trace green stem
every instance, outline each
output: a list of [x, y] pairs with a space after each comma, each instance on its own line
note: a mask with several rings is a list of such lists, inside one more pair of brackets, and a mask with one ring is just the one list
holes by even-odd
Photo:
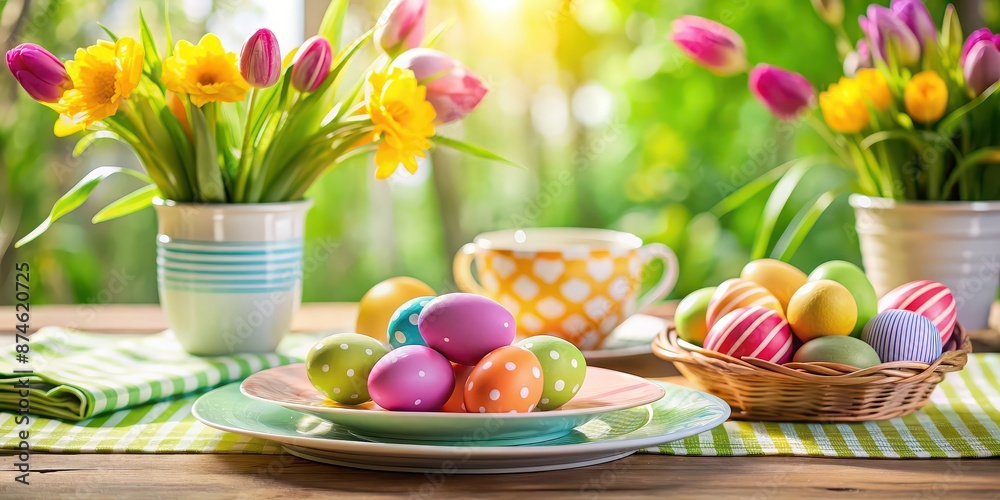
[[[127, 104], [121, 108], [125, 116], [138, 136], [133, 136], [136, 141], [133, 145], [133, 150], [140, 158], [150, 177], [154, 179], [164, 195], [169, 195], [173, 199], [187, 199], [190, 195], [190, 190], [186, 183], [181, 182], [174, 171], [168, 168], [160, 168], [151, 155], [142, 153], [155, 143], [146, 129], [141, 117], [137, 116], [136, 111]], [[109, 119], [107, 123], [113, 123]]]
[[244, 197], [249, 176], [251, 162], [247, 161], [250, 154], [251, 135], [254, 112], [257, 102], [258, 93], [256, 88], [250, 89], [250, 96], [249, 105], [247, 110], [244, 136], [238, 170], [238, 174], [235, 198], [234, 201], [239, 202], [245, 202]]

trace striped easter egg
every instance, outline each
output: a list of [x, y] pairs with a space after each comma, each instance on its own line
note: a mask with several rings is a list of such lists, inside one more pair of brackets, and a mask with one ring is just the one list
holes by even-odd
[[929, 280], [921, 280], [902, 285], [889, 292], [878, 301], [878, 308], [880, 312], [893, 309], [905, 310], [917, 313], [931, 320], [939, 332], [943, 343], [947, 343], [953, 333], [957, 320], [957, 312], [956, 301], [950, 289], [941, 283]]
[[784, 317], [784, 311], [778, 299], [765, 288], [753, 282], [739, 278], [734, 278], [725, 281], [717, 287], [710, 300], [706, 314], [706, 324], [710, 328], [722, 317], [737, 309], [755, 306], [759, 306], [774, 310], [780, 315]]
[[737, 358], [748, 357], [761, 359], [779, 364], [787, 363], [792, 358], [794, 336], [785, 319], [773, 309], [759, 306], [745, 308], [739, 308], [728, 313], [713, 325], [705, 340], [704, 348], [726, 354]]
[[862, 339], [874, 348], [882, 362], [905, 361], [916, 361], [930, 364], [942, 354], [942, 344], [940, 335], [934, 324], [926, 317], [911, 311], [891, 309], [879, 313], [867, 323], [862, 334]]

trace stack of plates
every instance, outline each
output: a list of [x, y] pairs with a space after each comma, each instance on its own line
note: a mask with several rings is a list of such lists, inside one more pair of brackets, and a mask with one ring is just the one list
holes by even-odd
[[638, 450], [691, 436], [719, 426], [730, 416], [730, 409], [724, 401], [699, 391], [656, 382], [605, 369], [588, 367], [586, 381], [572, 401], [558, 410], [520, 414], [467, 414], [416, 412], [388, 412], [371, 403], [353, 407], [340, 406], [324, 398], [309, 384], [303, 364], [272, 368], [249, 377], [240, 385], [232, 384], [204, 394], [195, 404], [192, 412], [198, 420], [217, 429], [280, 442], [289, 453], [310, 460], [349, 467], [392, 471], [448, 473], [509, 473], [564, 469], [602, 463], [625, 457]]

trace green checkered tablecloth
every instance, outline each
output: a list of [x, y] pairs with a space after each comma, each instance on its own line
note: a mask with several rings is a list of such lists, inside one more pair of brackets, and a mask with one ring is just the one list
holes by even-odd
[[[983, 457], [1000, 456], [1000, 354], [973, 354], [963, 372], [950, 374], [934, 393], [930, 403], [917, 413], [888, 421], [851, 424], [810, 424], [743, 422], [732, 421], [709, 432], [645, 451], [651, 453], [731, 456], [758, 455], [778, 455], [893, 458], [900, 457]], [[78, 422], [34, 417], [30, 424], [32, 450], [37, 451], [71, 452], [210, 453], [280, 453], [280, 447], [270, 442], [215, 430], [196, 422], [191, 415], [191, 407], [200, 393], [182, 395], [121, 410], [102, 413]], [[0, 412], [0, 449], [15, 450], [19, 441], [13, 413]], [[300, 354], [317, 337], [293, 334], [289, 339], [302, 345], [285, 352]], [[151, 341], [165, 350], [170, 339], [154, 335]], [[102, 366], [116, 358], [101, 355], [93, 366]], [[94, 345], [92, 350], [115, 349], [103, 335], [103, 347]], [[32, 348], [46, 339], [40, 333], [32, 338]], [[143, 342], [142, 337], [123, 342]], [[50, 346], [55, 353], [61, 348]], [[204, 380], [194, 375], [194, 381]]]

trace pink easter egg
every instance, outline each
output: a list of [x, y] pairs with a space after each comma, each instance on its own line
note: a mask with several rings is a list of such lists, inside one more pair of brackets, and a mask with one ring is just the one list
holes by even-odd
[[786, 320], [773, 309], [759, 306], [753, 306], [746, 308], [740, 308], [728, 313], [716, 322], [711, 328], [704, 343], [704, 348], [739, 358], [746, 357], [756, 358], [779, 364], [783, 364], [791, 360], [794, 350], [793, 346], [794, 336]]
[[417, 323], [420, 334], [428, 346], [446, 356], [449, 360], [462, 365], [475, 365], [487, 354], [500, 347], [507, 346], [514, 340], [516, 328], [514, 317], [502, 305], [486, 297], [465, 293], [451, 293], [434, 298], [420, 312]]
[[947, 344], [953, 334], [957, 320], [957, 304], [954, 296], [950, 289], [941, 283], [929, 280], [920, 280], [901, 285], [888, 293], [879, 300], [878, 305], [879, 312], [894, 309], [904, 310], [917, 313], [930, 320], [935, 326], [941, 335], [942, 343]]
[[429, 347], [418, 345], [407, 345], [391, 351], [380, 359], [371, 370], [368, 381], [368, 390], [375, 403], [388, 410], [434, 412], [440, 410], [451, 394], [454, 387], [455, 377], [451, 363], [442, 355]]

